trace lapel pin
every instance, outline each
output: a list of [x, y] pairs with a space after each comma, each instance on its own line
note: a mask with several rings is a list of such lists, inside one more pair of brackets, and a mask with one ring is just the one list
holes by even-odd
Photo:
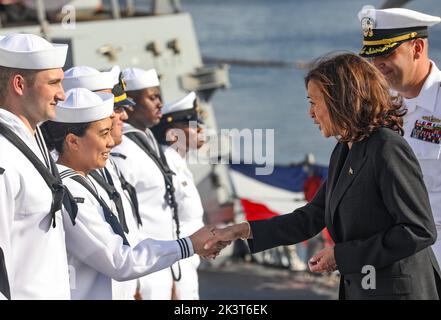
[[352, 168], [350, 166], [349, 171], [349, 175], [353, 175], [353, 173], [354, 173]]

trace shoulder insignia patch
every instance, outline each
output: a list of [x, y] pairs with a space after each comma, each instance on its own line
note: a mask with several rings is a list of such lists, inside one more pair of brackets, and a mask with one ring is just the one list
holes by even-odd
[[0, 175], [2, 175], [5, 171], [5, 169], [0, 167]]
[[80, 197], [74, 197], [75, 202], [78, 203], [84, 203], [85, 199]]

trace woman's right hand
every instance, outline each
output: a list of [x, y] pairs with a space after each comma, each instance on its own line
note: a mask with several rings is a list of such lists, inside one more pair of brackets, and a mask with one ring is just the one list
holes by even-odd
[[204, 249], [209, 250], [214, 246], [219, 243], [226, 242], [230, 242], [234, 241], [238, 239], [247, 239], [251, 237], [251, 230], [248, 222], [243, 222], [245, 223], [236, 224], [222, 229], [216, 228], [212, 230], [212, 237], [204, 244]]

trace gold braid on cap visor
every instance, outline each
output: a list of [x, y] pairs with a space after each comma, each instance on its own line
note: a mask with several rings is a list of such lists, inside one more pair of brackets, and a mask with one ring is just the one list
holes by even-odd
[[380, 53], [385, 51], [398, 45], [398, 43], [391, 43], [393, 44], [388, 44], [382, 47], [376, 48], [375, 49], [370, 47], [362, 49], [359, 54], [361, 55], [363, 54], [370, 55]]
[[378, 45], [384, 45], [391, 44], [397, 42], [406, 40], [416, 38], [417, 34], [417, 32], [413, 32], [411, 33], [399, 36], [392, 38], [377, 40], [365, 40], [363, 41], [363, 45], [367, 45], [371, 46]]

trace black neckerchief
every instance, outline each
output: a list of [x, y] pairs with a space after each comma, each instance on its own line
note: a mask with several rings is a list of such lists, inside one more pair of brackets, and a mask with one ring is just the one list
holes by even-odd
[[[173, 175], [175, 174], [169, 167], [162, 149], [158, 145], [159, 153], [159, 157], [146, 140], [142, 133], [134, 132], [128, 132], [124, 134], [130, 139], [148, 155], [155, 163], [160, 170], [164, 178], [165, 188], [165, 193], [164, 198], [166, 202], [172, 210], [176, 226], [176, 235], [178, 240], [180, 237], [180, 226], [178, 212], [178, 207], [175, 196], [175, 189], [173, 183]], [[181, 269], [178, 261], [179, 274], [177, 277], [171, 267], [173, 279], [178, 282], [181, 278]]]
[[[75, 216], [76, 218], [78, 208], [76, 203], [68, 189], [63, 185], [55, 163], [50, 155], [45, 155], [45, 152], [43, 152], [44, 159], [49, 162], [46, 166], [23, 141], [23, 140], [4, 124], [0, 123], [0, 133], [13, 144], [16, 148], [20, 150], [33, 165], [40, 174], [52, 192], [52, 201], [51, 208], [49, 213], [52, 217], [52, 224], [55, 228], [56, 222], [55, 213], [61, 209], [62, 205], [64, 206], [70, 217], [73, 224], [75, 224]], [[42, 143], [37, 136], [37, 141], [40, 148]], [[39, 134], [38, 129], [37, 134]]]
[[129, 243], [124, 233], [124, 231], [120, 223], [117, 218], [109, 207], [103, 199], [99, 195], [95, 189], [89, 184], [85, 177], [82, 176], [71, 169], [67, 169], [61, 173], [64, 179], [69, 178], [75, 181], [84, 187], [98, 202], [103, 210], [104, 217], [106, 222], [110, 225], [114, 233], [118, 235], [123, 239], [123, 243], [129, 246]]
[[129, 233], [129, 230], [126, 222], [124, 209], [121, 196], [116, 189], [110, 174], [106, 168], [103, 169], [105, 177], [105, 179], [98, 170], [93, 170], [95, 171], [90, 172], [90, 176], [92, 176], [99, 185], [105, 190], [109, 197], [114, 203], [117, 211], [120, 224], [123, 228], [124, 232]]
[[4, 256], [2, 248], [0, 246], [0, 291], [7, 299], [11, 298], [10, 294], [10, 290], [8, 278]]
[[132, 207], [134, 216], [137, 222], [138, 226], [142, 226], [142, 222], [141, 217], [139, 211], [139, 204], [137, 196], [136, 188], [127, 181], [122, 173], [118, 169], [116, 165], [114, 165], [120, 181], [121, 185], [122, 188], [128, 193]]

